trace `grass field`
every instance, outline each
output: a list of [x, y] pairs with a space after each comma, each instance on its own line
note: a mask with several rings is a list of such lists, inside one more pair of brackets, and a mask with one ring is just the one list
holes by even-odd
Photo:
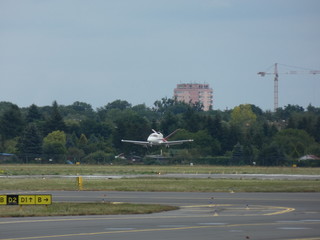
[[295, 174], [316, 175], [320, 175], [320, 168], [304, 168], [282, 167], [268, 167], [246, 166], [214, 166], [210, 165], [204, 166], [175, 165], [171, 166], [143, 165], [79, 165], [45, 164], [0, 164], [0, 175], [103, 175], [122, 174], [120, 175], [145, 174], [147, 175], [152, 174], [180, 173], [219, 174]]
[[[2, 178], [0, 182], [0, 189], [5, 190], [27, 190], [31, 191], [62, 190], [79, 190], [75, 176], [89, 175], [115, 175], [119, 174], [124, 175], [144, 175], [147, 177], [116, 179], [103, 178], [95, 179], [84, 179], [83, 190], [111, 191], [166, 191], [189, 192], [225, 192], [229, 191], [248, 192], [320, 192], [320, 181], [316, 180], [262, 180], [254, 179], [250, 180], [220, 179], [175, 179], [161, 178], [161, 174], [172, 173], [190, 173], [197, 174], [208, 173], [213, 174], [217, 173], [246, 174], [291, 174], [320, 175], [320, 168], [267, 167], [263, 167], [243, 166], [239, 167], [211, 166], [188, 166], [184, 165], [170, 166], [157, 166], [135, 165], [116, 166], [110, 165], [62, 165], [48, 164], [44, 165], [38, 164], [14, 164], [10, 165], [0, 165], [0, 175], [5, 176], [21, 176], [26, 175], [30, 177], [26, 178]], [[61, 175], [74, 176], [69, 178], [46, 178], [47, 174], [57, 176]], [[150, 175], [159, 176], [156, 178], [149, 177]]]
[[[119, 179], [102, 179], [84, 179], [82, 190], [93, 191], [140, 191], [187, 192], [227, 192], [231, 191], [240, 192], [320, 192], [320, 181], [316, 180], [261, 180], [257, 179], [249, 180], [244, 179], [240, 180], [232, 179], [189, 179], [181, 178], [177, 179], [173, 178], [141, 178]], [[25, 178], [21, 179], [3, 178], [0, 182], [0, 190], [6, 190], [42, 191], [53, 190], [64, 190], [75, 191], [79, 190], [76, 178]]]
[[161, 205], [151, 204], [135, 204], [125, 203], [121, 204], [105, 203], [53, 203], [52, 205], [44, 206], [27, 205], [25, 206], [0, 206], [0, 217], [10, 217], [45, 216], [59, 216], [82, 215], [104, 215], [127, 214], [146, 214], [165, 211], [176, 210], [177, 207]]

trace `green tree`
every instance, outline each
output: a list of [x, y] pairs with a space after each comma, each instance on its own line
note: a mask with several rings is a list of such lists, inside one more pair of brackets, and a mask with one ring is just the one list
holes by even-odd
[[160, 128], [164, 133], [168, 133], [169, 134], [179, 128], [180, 128], [179, 123], [179, 118], [175, 115], [170, 112], [167, 112], [162, 118], [162, 119], [160, 123]]
[[4, 143], [4, 145], [2, 151], [8, 153], [17, 154], [18, 152], [17, 148], [18, 144], [18, 138], [12, 138], [14, 139], [6, 140]]
[[102, 108], [98, 108], [98, 114], [100, 118], [102, 121], [106, 119], [108, 112], [112, 110], [117, 110], [122, 111], [128, 109], [129, 109], [133, 106], [131, 104], [126, 101], [121, 100], [117, 100], [110, 103], [109, 103], [103, 107]]
[[116, 100], [112, 102], [107, 104], [105, 107], [106, 110], [117, 109], [124, 110], [132, 107], [132, 105], [126, 101], [122, 100]]
[[255, 123], [257, 118], [256, 114], [254, 114], [251, 108], [251, 105], [247, 104], [242, 104], [234, 108], [231, 114], [231, 124], [233, 124], [243, 129], [244, 129], [250, 126], [254, 123]]
[[289, 164], [286, 156], [282, 147], [283, 146], [280, 146], [275, 142], [272, 143], [264, 146], [261, 150], [258, 157], [257, 162], [258, 165], [267, 166], [285, 166]]
[[88, 144], [88, 140], [85, 134], [81, 134], [79, 139], [78, 142], [78, 148], [84, 150], [82, 151], [88, 152], [87, 150]]
[[47, 133], [58, 130], [63, 131], [67, 130], [66, 129], [66, 126], [64, 121], [59, 111], [57, 102], [55, 101], [54, 100], [52, 107], [51, 115], [49, 117], [46, 122], [45, 127], [46, 127], [45, 132]]
[[84, 158], [83, 157], [83, 162], [88, 163], [96, 163], [94, 164], [108, 163], [112, 162], [114, 159], [114, 155], [112, 154], [106, 153], [102, 151], [97, 151], [95, 152], [90, 154]]
[[243, 164], [243, 158], [244, 160], [243, 151], [243, 146], [239, 143], [237, 143], [234, 147], [232, 153], [232, 165], [239, 165]]
[[146, 140], [150, 132], [150, 122], [146, 119], [136, 114], [131, 112], [127, 112], [127, 114], [123, 116], [116, 121], [115, 122], [116, 130], [113, 135], [113, 145], [122, 152], [124, 151], [129, 152], [134, 152], [141, 153], [145, 151], [141, 146], [137, 146], [133, 144], [122, 144], [121, 139], [144, 140]]
[[74, 147], [70, 147], [68, 150], [68, 159], [72, 161], [73, 162], [77, 162], [81, 161], [82, 158], [85, 157], [85, 152], [81, 149]]
[[170, 98], [165, 97], [167, 98], [162, 98], [160, 102], [160, 100], [155, 101], [154, 104], [154, 111], [155, 111], [161, 115], [162, 115], [171, 107], [175, 104], [175, 100]]
[[29, 123], [38, 121], [42, 119], [42, 115], [39, 111], [38, 107], [34, 104], [32, 104], [29, 108], [27, 113], [26, 120]]
[[20, 154], [29, 157], [33, 158], [38, 157], [42, 154], [42, 137], [39, 130], [35, 124], [31, 123], [25, 129], [19, 141], [18, 147]]
[[301, 106], [288, 104], [288, 105], [283, 108], [278, 108], [276, 111], [275, 115], [276, 119], [281, 121], [286, 120], [287, 120], [295, 113], [299, 113], [304, 112], [304, 108], [302, 107]]
[[49, 156], [51, 158], [57, 159], [60, 160], [64, 158], [61, 158], [61, 155], [63, 155], [67, 152], [66, 147], [66, 134], [62, 131], [57, 130], [50, 133], [43, 139], [43, 152]]
[[88, 144], [88, 140], [86, 136], [84, 135], [86, 134], [81, 134], [80, 139], [79, 137], [78, 145], [80, 146], [84, 146]]
[[313, 113], [320, 114], [320, 108], [319, 107], [317, 108], [313, 106], [310, 104], [309, 104], [307, 108], [307, 111]]
[[9, 109], [4, 112], [0, 119], [0, 133], [2, 137], [3, 140], [7, 140], [18, 136], [22, 133], [24, 125], [24, 121], [22, 117], [21, 111], [17, 105], [12, 104]]
[[315, 140], [306, 132], [304, 130], [292, 129], [286, 129], [279, 132], [275, 135], [273, 139], [274, 143], [278, 145], [283, 151], [286, 155], [292, 159], [295, 159], [300, 157], [307, 153], [307, 151], [308, 147], [315, 144]]
[[315, 124], [314, 135], [317, 142], [320, 143], [320, 115], [317, 119], [317, 120]]
[[83, 102], [75, 101], [77, 102], [74, 102], [71, 106], [70, 104], [70, 108], [76, 112], [76, 113], [83, 114], [89, 117], [93, 116], [94, 114], [94, 112], [91, 105]]
[[110, 123], [97, 121], [93, 119], [87, 119], [80, 122], [80, 128], [81, 134], [85, 134], [87, 136], [91, 136], [89, 135], [93, 134], [96, 136], [100, 136], [105, 138], [109, 138], [111, 135], [114, 127]]
[[54, 131], [48, 134], [44, 139], [44, 144], [48, 143], [57, 142], [62, 143], [60, 144], [65, 145], [66, 143], [66, 134], [62, 131], [56, 130], [58, 131]]
[[225, 134], [226, 132], [225, 138], [222, 143], [223, 148], [225, 152], [228, 151], [232, 151], [234, 146], [242, 140], [242, 135], [243, 135], [240, 128], [234, 125], [227, 125], [229, 126], [225, 126]]
[[224, 130], [222, 126], [222, 119], [220, 114], [219, 113], [215, 115], [213, 119], [211, 116], [207, 116], [206, 120], [204, 127], [206, 129], [207, 129], [210, 135], [215, 138], [220, 142], [223, 140]]
[[202, 120], [200, 116], [198, 113], [194, 108], [190, 107], [189, 107], [185, 113], [183, 114], [184, 128], [189, 131], [192, 132], [196, 132], [200, 130], [201, 128], [201, 123], [203, 119]]
[[[219, 142], [213, 137], [209, 134], [207, 130], [201, 130], [197, 132], [192, 134], [193, 135], [189, 137], [188, 135], [183, 136], [179, 139], [190, 139], [191, 137], [195, 141], [189, 144], [185, 144], [181, 147], [185, 147], [189, 146], [194, 150], [192, 151], [194, 154], [196, 149], [197, 151], [197, 155], [206, 157], [207, 156], [216, 156], [220, 154], [221, 150], [221, 146]], [[177, 136], [181, 136], [179, 135], [177, 134]]]
[[231, 118], [230, 123], [233, 128], [238, 130], [239, 136], [238, 134], [239, 139], [238, 140], [240, 144], [245, 145], [250, 145], [252, 142], [252, 134], [253, 128], [255, 128], [257, 117], [253, 112], [250, 104], [243, 104], [234, 108], [232, 112], [231, 113]]
[[12, 108], [12, 105], [14, 105], [13, 103], [4, 101], [1, 101], [0, 104], [0, 115], [1, 117], [4, 113], [5, 112]]

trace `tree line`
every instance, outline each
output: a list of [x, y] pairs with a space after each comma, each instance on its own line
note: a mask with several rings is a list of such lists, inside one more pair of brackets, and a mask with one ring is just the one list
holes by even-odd
[[[149, 164], [156, 163], [185, 163], [214, 164], [280, 166], [290, 165], [304, 155], [311, 154], [320, 156], [320, 108], [309, 105], [306, 109], [297, 105], [288, 105], [282, 108], [278, 108], [276, 112], [264, 111], [252, 104], [242, 104], [229, 110], [217, 110], [203, 111], [201, 104], [188, 104], [169, 98], [165, 98], [156, 101], [152, 107], [148, 107], [144, 104], [133, 105], [124, 100], [116, 100], [96, 109], [87, 103], [77, 101], [70, 105], [60, 105], [55, 101], [49, 106], [40, 107], [33, 104], [28, 107], [21, 108], [11, 102], [0, 102], [0, 162], [24, 162], [61, 163], [65, 162], [100, 163], [106, 164], [117, 163], [141, 162]], [[182, 129], [172, 136], [172, 140], [183, 139], [194, 139], [194, 142], [168, 148], [153, 147], [147, 149], [137, 145], [122, 143], [120, 139], [145, 140], [151, 132], [151, 128], [158, 130], [166, 135], [177, 129]]]

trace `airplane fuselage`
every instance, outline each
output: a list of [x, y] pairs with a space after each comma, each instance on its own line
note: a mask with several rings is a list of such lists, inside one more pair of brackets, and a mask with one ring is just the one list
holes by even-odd
[[193, 140], [194, 139], [189, 139], [172, 141], [168, 141], [168, 138], [177, 132], [179, 129], [170, 134], [166, 137], [163, 137], [163, 134], [152, 129], [153, 133], [152, 133], [148, 136], [147, 141], [126, 140], [124, 139], [121, 140], [122, 142], [131, 143], [144, 146], [145, 147], [156, 145], [163, 145], [167, 147], [171, 146], [172, 145], [177, 145], [182, 144], [188, 142], [192, 142]]
[[149, 145], [159, 145], [163, 144], [166, 140], [164, 139], [163, 134], [159, 133], [153, 133], [151, 134], [150, 134], [148, 138], [147, 137], [147, 141], [151, 144]]

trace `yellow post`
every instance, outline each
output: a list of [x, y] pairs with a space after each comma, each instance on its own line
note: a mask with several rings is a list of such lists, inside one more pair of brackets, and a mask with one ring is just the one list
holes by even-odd
[[83, 178], [81, 176], [77, 177], [77, 179], [78, 187], [80, 191], [83, 190]]

